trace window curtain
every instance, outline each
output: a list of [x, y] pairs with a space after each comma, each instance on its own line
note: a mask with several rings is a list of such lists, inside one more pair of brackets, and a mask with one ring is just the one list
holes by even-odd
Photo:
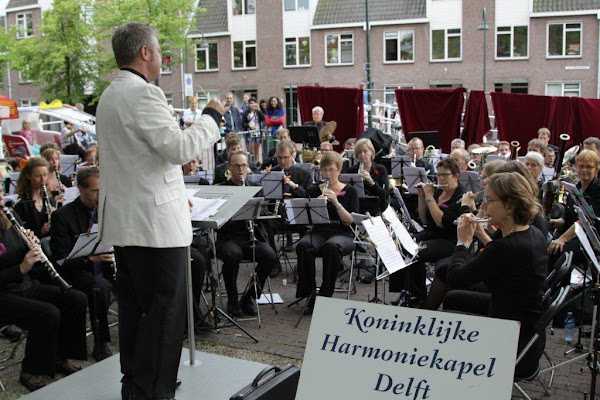
[[470, 91], [468, 99], [464, 119], [464, 129], [462, 133], [462, 137], [468, 146], [473, 143], [481, 143], [484, 135], [491, 129], [485, 93], [482, 91]]
[[407, 141], [411, 139], [411, 132], [420, 131], [438, 131], [440, 136], [440, 144], [444, 152], [449, 152], [451, 139], [459, 137], [461, 117], [464, 104], [464, 88], [456, 89], [399, 89], [395, 92], [404, 134]]
[[302, 124], [312, 120], [312, 108], [316, 106], [321, 106], [324, 110], [323, 121], [336, 121], [337, 128], [334, 134], [339, 143], [336, 150], [342, 150], [345, 139], [358, 137], [364, 132], [364, 107], [362, 90], [358, 88], [330, 87], [315, 86], [300, 86], [298, 89], [298, 101]]

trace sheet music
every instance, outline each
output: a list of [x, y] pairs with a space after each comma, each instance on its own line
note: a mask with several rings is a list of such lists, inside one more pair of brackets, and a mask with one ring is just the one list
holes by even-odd
[[77, 259], [77, 258], [86, 257], [93, 255], [105, 254], [115, 252], [112, 246], [105, 245], [101, 243], [97, 245], [98, 240], [97, 223], [91, 227], [96, 226], [96, 232], [84, 233], [79, 236], [72, 250], [66, 258], [57, 261], [58, 265], [63, 265], [66, 260]]
[[354, 187], [356, 190], [359, 198], [364, 198], [365, 196], [364, 182], [362, 176], [359, 174], [339, 174], [339, 181], [347, 184]]
[[579, 222], [575, 222], [575, 232], [587, 255], [594, 265], [597, 271], [600, 271], [600, 265], [586, 234], [585, 233]]
[[406, 265], [382, 218], [383, 217], [375, 217], [362, 221], [362, 224], [366, 231], [370, 239], [374, 244], [378, 254], [381, 260], [389, 273], [391, 274], [405, 267]]
[[192, 221], [204, 221], [210, 219], [210, 217], [216, 214], [221, 206], [227, 202], [223, 199], [208, 199], [196, 197], [197, 190], [191, 189], [186, 189], [186, 194], [190, 202], [192, 203], [191, 218]]
[[400, 221], [397, 215], [392, 207], [388, 207], [382, 215], [384, 219], [388, 221], [397, 238], [400, 242], [403, 248], [414, 257], [418, 253], [419, 247], [406, 228]]
[[412, 194], [417, 194], [417, 190], [414, 186], [418, 183], [426, 183], [428, 182], [426, 170], [421, 167], [404, 167], [404, 176], [406, 183], [408, 187], [408, 192]]
[[394, 178], [398, 178], [402, 176], [402, 170], [407, 171], [405, 170], [413, 165], [412, 160], [407, 156], [403, 155], [401, 156], [393, 157], [390, 162], [391, 162], [391, 173]]
[[61, 174], [68, 176], [70, 176], [76, 172], [76, 165], [79, 159], [79, 155], [71, 155], [61, 154], [60, 156]]
[[77, 186], [72, 186], [74, 187], [66, 187], [64, 193], [64, 200], [63, 205], [69, 204], [70, 203], [74, 201], [79, 195], [80, 194]]
[[[308, 225], [310, 220], [312, 220], [312, 224], [329, 224], [330, 222], [327, 207], [327, 200], [324, 198], [293, 198], [284, 200], [284, 201], [288, 223], [293, 224], [299, 224]], [[309, 220], [309, 211], [311, 219]], [[307, 203], [309, 208], [307, 211]]]
[[284, 171], [271, 171], [273, 172], [264, 173], [261, 181], [263, 190], [264, 198], [267, 199], [283, 199], [283, 185]]

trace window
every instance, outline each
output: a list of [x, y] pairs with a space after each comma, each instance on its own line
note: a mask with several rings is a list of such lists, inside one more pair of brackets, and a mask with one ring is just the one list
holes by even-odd
[[326, 46], [326, 65], [349, 65], [353, 64], [353, 34], [329, 34], [325, 36]]
[[284, 0], [284, 10], [286, 11], [307, 10], [309, 9], [309, 0]]
[[160, 73], [163, 74], [171, 74], [172, 72], [172, 59], [171, 55], [165, 54], [164, 55], [163, 53]]
[[256, 0], [232, 0], [233, 11], [233, 15], [241, 15], [256, 14]]
[[285, 66], [289, 67], [292, 66], [306, 66], [310, 65], [310, 37], [302, 37], [298, 38], [285, 38]]
[[201, 92], [197, 92], [198, 106], [199, 109], [203, 109], [211, 98], [215, 98], [219, 97], [218, 92], [212, 91], [199, 91]]
[[253, 41], [239, 41], [233, 42], [233, 68], [236, 69], [256, 68], [256, 41], [252, 40]]
[[298, 107], [298, 102], [297, 87], [284, 87], [285, 96], [285, 100], [286, 112], [288, 126], [292, 126], [297, 124], [299, 120], [298, 119], [298, 114], [299, 110]]
[[196, 45], [196, 53], [195, 70], [196, 72], [205, 71], [214, 71], [218, 70], [218, 47], [217, 43], [202, 43], [198, 42]]
[[496, 28], [496, 57], [500, 59], [509, 58], [524, 58], [528, 57], [528, 26], [501, 26]]
[[462, 46], [461, 45], [461, 28], [456, 28], [452, 29], [431, 30], [431, 59], [435, 61], [453, 61], [460, 60], [462, 56], [461, 53]]
[[500, 82], [496, 82], [494, 85], [494, 91], [497, 92], [511, 93], [515, 93], [528, 94], [528, 82], [506, 82], [508, 83]]
[[550, 82], [546, 84], [545, 94], [549, 96], [557, 96], [578, 97], [580, 96], [581, 86], [580, 82]]
[[581, 41], [582, 23], [559, 23], [557, 24], [549, 24], [547, 34], [547, 57], [581, 57]]
[[400, 31], [398, 32], [384, 32], [384, 48], [385, 46], [384, 55], [384, 62], [414, 62], [414, 31]]
[[37, 106], [38, 104], [38, 102], [31, 99], [20, 99], [19, 101], [20, 107], [30, 107]]
[[16, 35], [17, 39], [27, 38], [33, 36], [33, 25], [32, 12], [17, 14], [16, 19], [17, 30]]
[[462, 83], [453, 83], [447, 82], [449, 83], [442, 82], [438, 82], [436, 83], [432, 83], [430, 84], [430, 88], [435, 89], [452, 89], [461, 88], [463, 87]]

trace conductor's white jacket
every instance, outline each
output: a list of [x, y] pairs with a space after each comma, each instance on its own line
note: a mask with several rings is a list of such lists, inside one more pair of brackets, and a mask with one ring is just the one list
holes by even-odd
[[97, 109], [96, 129], [98, 140], [101, 181], [99, 203], [99, 232], [102, 243], [115, 246], [138, 246], [163, 248], [189, 246], [192, 240], [192, 230], [189, 210], [182, 173], [181, 165], [199, 156], [202, 150], [212, 147], [219, 138], [219, 128], [211, 117], [204, 115], [188, 128], [182, 131], [172, 116], [162, 89], [146, 81], [132, 72], [121, 70], [101, 96]]

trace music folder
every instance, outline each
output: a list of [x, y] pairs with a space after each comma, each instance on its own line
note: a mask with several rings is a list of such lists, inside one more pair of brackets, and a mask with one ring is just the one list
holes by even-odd
[[89, 233], [83, 233], [79, 235], [75, 244], [68, 256], [63, 259], [57, 261], [58, 265], [62, 265], [66, 262], [72, 260], [96, 255], [109, 254], [115, 252], [112, 246], [104, 245], [98, 242], [98, 232], [91, 232]]

